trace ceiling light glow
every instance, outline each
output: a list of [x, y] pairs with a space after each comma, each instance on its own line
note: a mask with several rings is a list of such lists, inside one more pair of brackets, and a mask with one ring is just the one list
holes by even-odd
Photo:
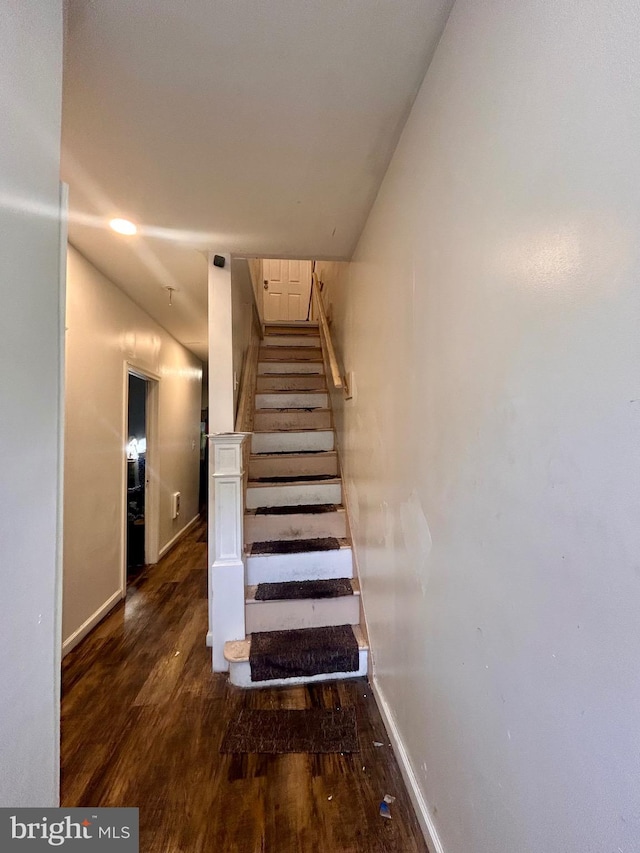
[[115, 218], [110, 221], [110, 227], [118, 233], [129, 236], [137, 234], [137, 226], [132, 222], [128, 220], [120, 218]]

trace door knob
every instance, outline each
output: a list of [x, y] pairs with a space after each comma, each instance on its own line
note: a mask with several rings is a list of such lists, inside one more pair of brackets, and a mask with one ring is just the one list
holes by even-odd
[[264, 280], [263, 285], [264, 285], [264, 289], [267, 290], [269, 285], [269, 284], [268, 280]]

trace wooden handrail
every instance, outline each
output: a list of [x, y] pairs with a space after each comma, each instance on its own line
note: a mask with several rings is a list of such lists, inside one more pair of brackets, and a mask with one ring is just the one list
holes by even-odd
[[340, 369], [332, 339], [326, 314], [318, 285], [318, 279], [317, 274], [313, 271], [312, 278], [312, 290], [319, 322], [319, 326], [330, 373], [333, 385], [335, 389], [342, 390], [347, 399], [350, 397], [349, 390], [345, 379]]
[[235, 425], [235, 432], [251, 432], [253, 428], [253, 411], [261, 334], [259, 322], [254, 315], [252, 324], [250, 341], [246, 352], [242, 369], [240, 388]]

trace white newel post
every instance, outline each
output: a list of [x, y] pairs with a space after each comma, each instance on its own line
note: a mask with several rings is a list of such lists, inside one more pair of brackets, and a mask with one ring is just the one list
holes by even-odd
[[243, 556], [243, 457], [242, 446], [246, 435], [229, 433], [210, 436], [209, 464], [210, 468], [209, 529], [209, 628], [213, 667], [214, 671], [227, 671], [228, 665], [224, 657], [224, 643], [228, 640], [243, 639], [245, 635], [245, 568]]
[[208, 265], [209, 327], [209, 445], [208, 573], [209, 623], [207, 643], [212, 649], [212, 662], [214, 671], [227, 671], [229, 666], [224, 657], [225, 641], [245, 639], [245, 571], [243, 549], [243, 522], [244, 510], [242, 445], [246, 435], [234, 433], [235, 422], [233, 372], [232, 306], [230, 255], [221, 255], [226, 260], [223, 267], [214, 265], [214, 254], [210, 252]]

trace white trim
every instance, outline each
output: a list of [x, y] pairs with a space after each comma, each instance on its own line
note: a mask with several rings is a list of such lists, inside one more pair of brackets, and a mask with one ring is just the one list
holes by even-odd
[[147, 445], [145, 475], [145, 563], [152, 565], [157, 563], [160, 558], [160, 478], [159, 405], [160, 379], [150, 378], [147, 374], [146, 381], [146, 409], [145, 420]]
[[102, 605], [72, 634], [63, 642], [62, 649], [63, 656], [70, 652], [113, 608], [123, 597], [121, 590], [118, 590]]
[[176, 544], [177, 546], [179, 540], [188, 533], [191, 528], [200, 520], [200, 514], [198, 513], [170, 540], [159, 550], [159, 559], [162, 559]]
[[444, 853], [444, 848], [440, 840], [427, 803], [423, 795], [406, 749], [396, 723], [394, 716], [375, 675], [370, 682], [375, 699], [389, 737], [420, 826], [430, 851], [434, 853]]

